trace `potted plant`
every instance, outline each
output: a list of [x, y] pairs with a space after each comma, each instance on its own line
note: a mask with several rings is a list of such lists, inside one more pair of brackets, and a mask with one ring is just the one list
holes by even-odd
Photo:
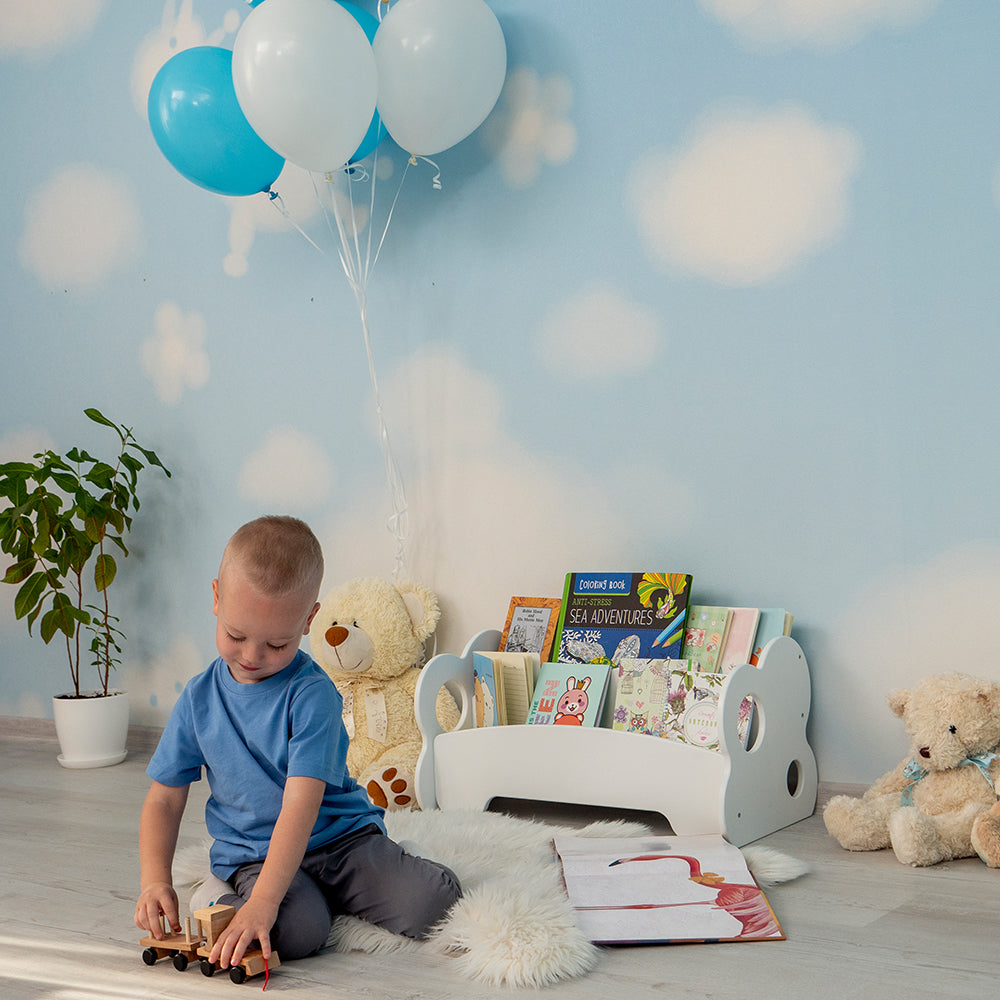
[[[62, 753], [58, 761], [66, 767], [98, 767], [124, 760], [128, 720], [128, 695], [109, 687], [111, 672], [119, 662], [125, 636], [111, 608], [109, 589], [117, 574], [117, 558], [129, 555], [125, 541], [140, 505], [137, 489], [141, 470], [156, 465], [169, 477], [170, 473], [154, 453], [138, 444], [130, 428], [118, 425], [91, 407], [83, 412], [91, 421], [114, 431], [119, 439], [117, 456], [106, 462], [77, 447], [61, 455], [49, 450], [35, 455], [33, 460], [0, 463], [0, 502], [7, 501], [0, 513], [0, 549], [13, 559], [2, 581], [18, 587], [14, 600], [15, 618], [26, 620], [30, 635], [35, 624], [46, 645], [59, 635], [65, 643], [73, 690], [53, 698], [53, 711]], [[81, 658], [88, 655], [98, 674], [98, 690], [81, 690]], [[104, 745], [105, 736], [112, 738], [112, 746]]]

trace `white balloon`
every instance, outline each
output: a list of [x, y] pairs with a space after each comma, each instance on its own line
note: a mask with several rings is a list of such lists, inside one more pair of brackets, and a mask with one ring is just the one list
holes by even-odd
[[250, 125], [265, 143], [293, 163], [310, 170], [327, 172], [343, 166], [355, 152], [367, 131], [373, 115], [377, 93], [377, 72], [371, 45], [359, 24], [340, 4], [329, 0], [269, 0], [254, 7], [238, 31], [233, 48], [233, 79], [237, 100]]
[[384, 126], [397, 144], [413, 155], [432, 155], [458, 143], [478, 127], [494, 107], [506, 76], [506, 48], [502, 30], [490, 7], [482, 0], [398, 0], [390, 8], [376, 32], [372, 46], [378, 70], [378, 110]]

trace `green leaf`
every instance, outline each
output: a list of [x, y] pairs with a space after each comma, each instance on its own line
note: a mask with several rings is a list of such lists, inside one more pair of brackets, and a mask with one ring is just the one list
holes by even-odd
[[149, 464], [161, 468], [168, 478], [171, 477], [171, 473], [163, 464], [156, 454], [153, 450], [146, 449], [134, 442], [129, 442], [128, 446], [140, 452], [146, 459]]
[[121, 456], [121, 461], [124, 466], [133, 473], [131, 480], [134, 484], [136, 480], [135, 475], [146, 467], [144, 464], [134, 456], [124, 451]]
[[45, 572], [35, 572], [21, 586], [16, 595], [14, 605], [16, 618], [20, 619], [28, 615], [38, 607], [48, 587], [48, 580]]
[[84, 410], [85, 415], [92, 421], [96, 423], [113, 429], [121, 435], [121, 431], [117, 424], [113, 422], [105, 416], [98, 409], [90, 407]]
[[91, 615], [75, 606], [67, 595], [63, 593], [58, 593], [53, 596], [52, 607], [42, 618], [40, 624], [40, 635], [47, 644], [58, 630], [62, 632], [68, 637], [73, 638], [76, 634], [79, 623], [88, 627], [91, 623]]
[[52, 477], [52, 481], [61, 489], [65, 492], [71, 495], [79, 488], [79, 482], [75, 475], [71, 473], [61, 472], [53, 472]]
[[98, 462], [87, 472], [83, 478], [87, 481], [93, 483], [103, 490], [110, 490], [113, 488], [115, 479], [115, 469], [111, 466], [104, 462]]
[[21, 583], [29, 577], [37, 564], [37, 560], [33, 558], [23, 560], [15, 563], [10, 566], [3, 578], [2, 582], [10, 584], [17, 584]]
[[117, 572], [117, 565], [115, 559], [110, 554], [104, 553], [99, 556], [96, 562], [94, 573], [95, 585], [98, 591], [104, 591], [113, 581]]

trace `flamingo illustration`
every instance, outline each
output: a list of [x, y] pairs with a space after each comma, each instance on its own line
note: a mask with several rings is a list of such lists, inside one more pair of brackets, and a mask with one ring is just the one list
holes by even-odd
[[715, 900], [692, 903], [655, 903], [635, 904], [607, 907], [584, 907], [580, 909], [654, 909], [686, 905], [708, 905], [725, 911], [741, 923], [740, 937], [747, 936], [762, 937], [781, 936], [782, 932], [761, 891], [757, 885], [725, 884], [724, 876], [709, 872], [702, 872], [699, 860], [689, 856], [666, 854], [647, 854], [615, 860], [608, 867], [632, 863], [674, 859], [687, 862], [690, 871], [689, 880], [713, 889], [719, 887]]

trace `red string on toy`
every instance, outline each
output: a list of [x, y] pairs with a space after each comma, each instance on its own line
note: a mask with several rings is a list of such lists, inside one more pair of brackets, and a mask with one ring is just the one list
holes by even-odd
[[266, 990], [269, 977], [269, 971], [268, 962], [266, 957], [263, 958], [265, 972], [265, 976], [262, 988], [262, 991]]

